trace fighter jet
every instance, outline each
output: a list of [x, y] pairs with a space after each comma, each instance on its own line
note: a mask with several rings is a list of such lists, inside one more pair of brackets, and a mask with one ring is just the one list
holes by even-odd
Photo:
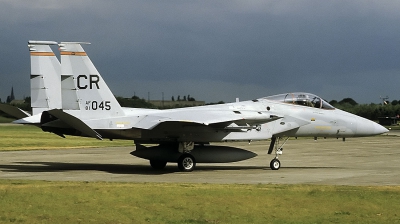
[[[212, 163], [240, 161], [254, 157], [256, 154], [240, 148], [212, 145], [213, 142], [265, 140], [272, 139], [268, 148], [268, 154], [275, 152], [275, 157], [270, 163], [271, 170], [278, 170], [281, 166], [278, 156], [282, 154], [282, 147], [290, 137], [332, 137], [337, 138], [360, 137], [377, 135], [387, 132], [386, 128], [374, 122], [335, 108], [320, 97], [313, 94], [301, 92], [280, 94], [246, 101], [222, 104], [163, 110], [132, 108], [122, 108], [82, 47], [86, 43], [72, 42], [61, 42], [59, 46], [61, 57], [61, 93], [62, 107], [41, 112], [40, 125], [43, 131], [55, 133], [60, 136], [71, 135], [96, 138], [100, 140], [105, 139], [132, 139], [137, 149], [130, 153], [135, 156], [149, 160], [152, 167], [156, 169], [163, 169], [168, 162], [176, 163], [181, 171], [189, 172], [195, 169], [196, 163]], [[283, 144], [278, 143], [283, 139]]]

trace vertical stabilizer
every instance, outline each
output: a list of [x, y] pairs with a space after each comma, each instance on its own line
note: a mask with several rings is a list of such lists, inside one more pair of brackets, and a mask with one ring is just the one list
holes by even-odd
[[32, 113], [33, 115], [41, 113], [42, 111], [62, 107], [61, 98], [61, 80], [60, 82], [61, 67], [60, 63], [54, 53], [50, 47], [50, 45], [56, 45], [58, 42], [50, 41], [35, 41], [28, 41], [28, 45], [30, 53], [31, 63], [31, 99]]
[[90, 43], [70, 42], [61, 42], [59, 46], [61, 57], [61, 76], [63, 92], [62, 91], [63, 103], [63, 109], [78, 109], [86, 112], [81, 114], [87, 119], [94, 118], [116, 116], [122, 116], [124, 115], [123, 111], [118, 102], [84, 50], [80, 44], [88, 44]]

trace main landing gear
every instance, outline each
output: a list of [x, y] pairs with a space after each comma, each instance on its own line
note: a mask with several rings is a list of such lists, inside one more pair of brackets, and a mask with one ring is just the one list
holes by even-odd
[[187, 153], [185, 153], [179, 157], [178, 162], [177, 162], [179, 170], [185, 172], [189, 172], [193, 171], [196, 165], [196, 162], [193, 156]]
[[[194, 170], [196, 166], [196, 161], [194, 157], [190, 153], [194, 148], [194, 142], [179, 142], [177, 149], [178, 152], [179, 150], [179, 154], [174, 158], [171, 160], [177, 162], [178, 167], [180, 171], [185, 172], [190, 172]], [[160, 160], [156, 159], [150, 159], [150, 164], [153, 169], [157, 170], [161, 170], [165, 168], [167, 163], [167, 161]], [[170, 161], [171, 161], [170, 159], [166, 159]]]
[[183, 154], [178, 158], [177, 164], [180, 171], [185, 172], [190, 172], [194, 170], [196, 165], [196, 161], [195, 159], [190, 153], [194, 148], [194, 142], [180, 142], [178, 147], [178, 151]]
[[[180, 156], [177, 162], [178, 167], [180, 171], [185, 172], [190, 172], [194, 170], [196, 165], [196, 162], [194, 157], [188, 153], [185, 153]], [[156, 170], [161, 170], [165, 168], [167, 164], [167, 162], [166, 161], [156, 160], [149, 160], [150, 162], [151, 167]]]
[[270, 148], [269, 146], [268, 154], [272, 154], [272, 152], [274, 149], [275, 147], [275, 158], [271, 160], [270, 164], [270, 168], [273, 170], [277, 170], [280, 168], [281, 164], [278, 158], [278, 155], [282, 155], [283, 145], [288, 141], [289, 137], [287, 137], [284, 141], [281, 146], [278, 147], [280, 139], [280, 137], [273, 136], [271, 139]]

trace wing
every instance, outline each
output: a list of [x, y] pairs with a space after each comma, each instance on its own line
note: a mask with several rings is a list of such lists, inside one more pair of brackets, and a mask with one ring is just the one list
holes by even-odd
[[212, 111], [198, 110], [188, 110], [186, 111], [168, 112], [160, 114], [154, 114], [148, 115], [132, 126], [135, 128], [145, 129], [149, 130], [153, 129], [162, 123], [169, 122], [174, 122], [185, 123], [195, 125], [200, 125], [211, 126], [217, 129], [229, 129], [233, 130], [238, 129], [254, 129], [258, 125], [277, 120], [283, 118], [269, 113], [253, 111], [236, 111], [216, 110]]

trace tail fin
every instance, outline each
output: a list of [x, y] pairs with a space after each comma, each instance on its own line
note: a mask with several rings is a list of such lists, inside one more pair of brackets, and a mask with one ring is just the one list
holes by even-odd
[[41, 113], [42, 111], [62, 107], [61, 100], [61, 82], [60, 77], [61, 71], [61, 67], [60, 63], [50, 47], [50, 45], [55, 45], [59, 43], [52, 41], [28, 41], [28, 45], [30, 53], [31, 63], [31, 99], [32, 113], [33, 115]]
[[124, 114], [123, 110], [103, 79], [91, 61], [82, 47], [81, 44], [88, 44], [90, 43], [68, 42], [61, 42], [59, 46], [61, 57], [61, 80], [63, 109], [69, 109], [85, 111], [85, 113], [80, 114], [86, 118], [97, 118], [107, 116], [123, 116]]

